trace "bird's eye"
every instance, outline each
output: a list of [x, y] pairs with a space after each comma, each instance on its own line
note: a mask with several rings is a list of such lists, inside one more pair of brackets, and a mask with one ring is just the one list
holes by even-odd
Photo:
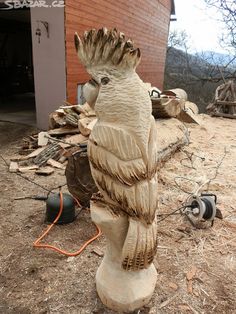
[[101, 80], [101, 84], [104, 85], [108, 84], [110, 80], [108, 77], [103, 77]]

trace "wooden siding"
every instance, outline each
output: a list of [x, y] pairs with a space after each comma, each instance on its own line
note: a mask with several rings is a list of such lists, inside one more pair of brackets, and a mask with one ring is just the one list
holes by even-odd
[[162, 88], [164, 73], [165, 60], [171, 8], [171, 0], [111, 0], [66, 0], [65, 15], [66, 45], [66, 60], [67, 82], [67, 99], [72, 103], [76, 103], [77, 88], [77, 84], [86, 82], [89, 77], [84, 68], [80, 63], [76, 54], [74, 46], [74, 34], [76, 30], [80, 36], [87, 29], [104, 27], [111, 28], [115, 27], [120, 31], [124, 32], [126, 36], [134, 40], [135, 46], [141, 48], [142, 59], [140, 65], [136, 69], [143, 81], [152, 83], [152, 85]]

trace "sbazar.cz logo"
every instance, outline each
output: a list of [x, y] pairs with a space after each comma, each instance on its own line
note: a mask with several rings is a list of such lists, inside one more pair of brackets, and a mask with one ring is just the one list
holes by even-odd
[[1, 7], [2, 10], [18, 9], [25, 8], [33, 8], [38, 7], [42, 8], [43, 7], [45, 8], [56, 7], [60, 8], [65, 6], [64, 0], [56, 0], [52, 1], [40, 0], [6, 0], [3, 2], [4, 6], [5, 7]]

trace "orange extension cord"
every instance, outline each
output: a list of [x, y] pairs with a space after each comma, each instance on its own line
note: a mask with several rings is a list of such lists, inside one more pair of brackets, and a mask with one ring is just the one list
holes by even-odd
[[[52, 245], [46, 244], [40, 244], [40, 242], [49, 232], [56, 223], [60, 217], [62, 213], [63, 209], [63, 195], [60, 191], [60, 207], [59, 212], [57, 216], [53, 222], [46, 230], [33, 244], [34, 247], [39, 248], [45, 248], [54, 250], [58, 252], [67, 256], [76, 256], [80, 254], [88, 245], [99, 237], [102, 233], [99, 227], [96, 225], [97, 232], [95, 236], [94, 236], [83, 244], [79, 250], [75, 252], [71, 252], [71, 253], [58, 248]], [[79, 204], [77, 200], [75, 199], [78, 204]]]

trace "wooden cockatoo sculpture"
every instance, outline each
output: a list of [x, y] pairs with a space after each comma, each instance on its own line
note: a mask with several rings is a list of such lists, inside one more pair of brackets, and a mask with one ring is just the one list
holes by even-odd
[[122, 250], [122, 267], [126, 270], [137, 270], [147, 268], [152, 262], [157, 248], [157, 231], [155, 215], [157, 207], [157, 154], [155, 121], [152, 115], [151, 101], [146, 86], [139, 77], [135, 70], [140, 60], [140, 50], [134, 48], [131, 40], [126, 40], [124, 34], [119, 32], [115, 29], [109, 31], [104, 28], [97, 31], [93, 30], [84, 33], [82, 39], [75, 33], [75, 46], [80, 60], [92, 78], [85, 86], [84, 95], [89, 104], [94, 107], [98, 120], [92, 131], [89, 139], [88, 152], [92, 174], [96, 184], [106, 203], [115, 215], [125, 215], [129, 223]]

